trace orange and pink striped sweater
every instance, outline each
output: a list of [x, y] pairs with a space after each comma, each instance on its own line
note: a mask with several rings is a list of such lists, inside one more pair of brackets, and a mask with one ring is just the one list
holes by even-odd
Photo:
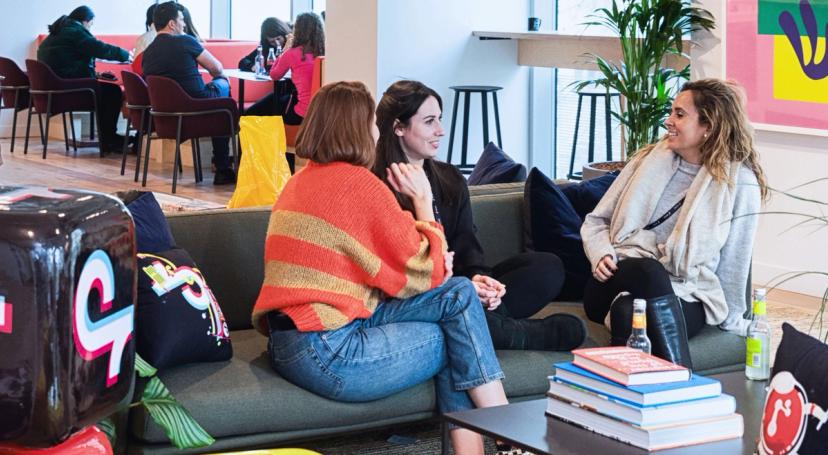
[[415, 221], [410, 213], [402, 210], [388, 188], [368, 169], [341, 162], [322, 164], [312, 163], [290, 179], [273, 208], [269, 223], [265, 248], [265, 278], [252, 315], [254, 327], [264, 334], [268, 334], [265, 315], [272, 310], [278, 310], [288, 315], [300, 331], [316, 331], [337, 329], [356, 319], [370, 317], [382, 297], [408, 298], [439, 286], [444, 280], [446, 243], [442, 227], [439, 223]]

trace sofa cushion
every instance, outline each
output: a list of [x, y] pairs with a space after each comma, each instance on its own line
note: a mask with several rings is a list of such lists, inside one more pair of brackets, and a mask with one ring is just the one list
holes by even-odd
[[493, 142], [489, 142], [485, 148], [468, 179], [468, 185], [500, 184], [504, 183], [521, 182], [526, 180], [526, 168], [521, 164], [514, 161]]
[[136, 249], [140, 253], [154, 253], [168, 250], [176, 246], [166, 219], [160, 206], [152, 192], [131, 190], [116, 193], [117, 197], [123, 201], [132, 216], [135, 227]]
[[563, 261], [566, 277], [559, 298], [565, 300], [580, 300], [583, 296], [583, 290], [590, 273], [590, 264], [585, 255], [580, 234], [581, 219], [567, 198], [553, 181], [536, 168], [532, 168], [526, 183], [524, 195], [524, 228], [525, 242], [528, 249], [556, 254]]
[[492, 266], [523, 251], [523, 212], [521, 202], [523, 198], [522, 192], [497, 192], [473, 197], [472, 208], [473, 217], [477, 228], [477, 238], [484, 247], [485, 257], [487, 265]]
[[596, 178], [574, 184], [559, 186], [560, 189], [570, 202], [572, 206], [582, 221], [585, 219], [586, 215], [593, 211], [595, 207], [619, 174], [619, 171], [614, 171]]
[[156, 368], [161, 369], [193, 362], [210, 362], [230, 359], [233, 352], [228, 329], [220, 307], [209, 287], [196, 265], [184, 249], [176, 248], [155, 254], [138, 254], [138, 302], [135, 327], [136, 341], [136, 350], [141, 357]]

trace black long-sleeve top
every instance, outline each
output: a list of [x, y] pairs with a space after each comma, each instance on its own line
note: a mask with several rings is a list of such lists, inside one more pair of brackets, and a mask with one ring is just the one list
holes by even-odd
[[[426, 172], [431, 184], [433, 196], [439, 222], [443, 225], [449, 250], [455, 252], [454, 261], [454, 275], [472, 278], [475, 274], [491, 275], [491, 269], [485, 265], [485, 253], [476, 235], [477, 228], [474, 223], [468, 187], [465, 179], [455, 166], [445, 163], [431, 160], [432, 166], [426, 166]], [[451, 197], [446, 187], [454, 188], [455, 197]]]
[[59, 76], [63, 78], [80, 78], [95, 77], [95, 58], [111, 60], [126, 61], [130, 58], [127, 51], [119, 47], [108, 44], [96, 39], [79, 21], [68, 19], [58, 32], [49, 34], [40, 45], [37, 52], [38, 60], [45, 63]]

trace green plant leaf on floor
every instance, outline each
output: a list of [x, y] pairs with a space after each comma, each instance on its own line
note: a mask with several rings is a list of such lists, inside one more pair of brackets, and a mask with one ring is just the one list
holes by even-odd
[[140, 377], [147, 378], [153, 376], [157, 373], [157, 369], [152, 366], [144, 360], [141, 356], [136, 353], [135, 356], [135, 370]]
[[216, 441], [199, 425], [182, 405], [178, 403], [166, 387], [157, 377], [152, 377], [147, 384], [142, 394], [141, 403], [148, 411], [153, 420], [163, 428], [167, 436], [178, 449], [204, 447], [210, 445]]

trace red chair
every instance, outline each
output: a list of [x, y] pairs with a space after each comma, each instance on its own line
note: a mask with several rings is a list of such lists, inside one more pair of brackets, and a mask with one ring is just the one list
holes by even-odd
[[142, 77], [143, 77], [142, 61], [143, 59], [143, 52], [142, 52], [135, 56], [131, 65], [132, 71], [138, 75]]
[[131, 127], [136, 128], [135, 148], [136, 152], [136, 164], [134, 176], [134, 181], [138, 182], [141, 159], [142, 142], [144, 135], [149, 127], [149, 123], [151, 105], [148, 88], [146, 83], [141, 76], [133, 72], [124, 70], [121, 73], [125, 95], [125, 116], [127, 120], [127, 125], [122, 154], [121, 175], [124, 175], [127, 156], [128, 144], [128, 133]]
[[[69, 146], [65, 118], [65, 113], [82, 112], [90, 112], [98, 120], [96, 92], [98, 81], [93, 78], [63, 79], [57, 76], [52, 69], [45, 64], [36, 60], [26, 59], [26, 65], [31, 85], [29, 92], [32, 100], [29, 107], [29, 116], [27, 122], [27, 133], [24, 148], [24, 154], [27, 153], [32, 107], [37, 111], [39, 121], [42, 113], [46, 115], [45, 130], [41, 137], [43, 146], [43, 159], [46, 158], [49, 128], [49, 117], [62, 113], [64, 134], [67, 156], [69, 151]], [[72, 136], [75, 143], [74, 151], [77, 155], [77, 149], [73, 121], [72, 124]], [[99, 142], [99, 151], [103, 157], [103, 151]]]
[[[146, 134], [147, 140], [144, 163], [142, 186], [146, 186], [147, 172], [152, 131], [156, 132], [159, 138], [176, 140], [175, 156], [172, 187], [172, 193], [175, 193], [178, 173], [181, 167], [180, 144], [182, 140], [193, 140], [204, 137], [229, 136], [237, 167], [239, 155], [236, 146], [236, 139], [239, 129], [239, 114], [236, 102], [231, 98], [215, 98], [199, 99], [190, 97], [174, 79], [158, 76], [147, 76], [151, 107], [150, 114], [153, 120], [150, 124]], [[196, 140], [193, 152], [196, 182], [202, 181], [200, 156]]]
[[[4, 79], [0, 88], [0, 96], [3, 104], [0, 109], [13, 109], [12, 132], [10, 150], [13, 154], [15, 144], [17, 117], [17, 113], [28, 108], [30, 102], [29, 87], [29, 78], [13, 60], [4, 57], [0, 57], [0, 74]], [[42, 123], [40, 126], [42, 132]]]
[[[321, 87], [322, 83], [323, 73], [324, 56], [317, 56], [314, 61], [313, 71], [311, 85], [311, 99]], [[300, 128], [300, 125], [285, 125], [286, 142], [288, 146], [295, 147], [296, 143], [296, 137]]]

